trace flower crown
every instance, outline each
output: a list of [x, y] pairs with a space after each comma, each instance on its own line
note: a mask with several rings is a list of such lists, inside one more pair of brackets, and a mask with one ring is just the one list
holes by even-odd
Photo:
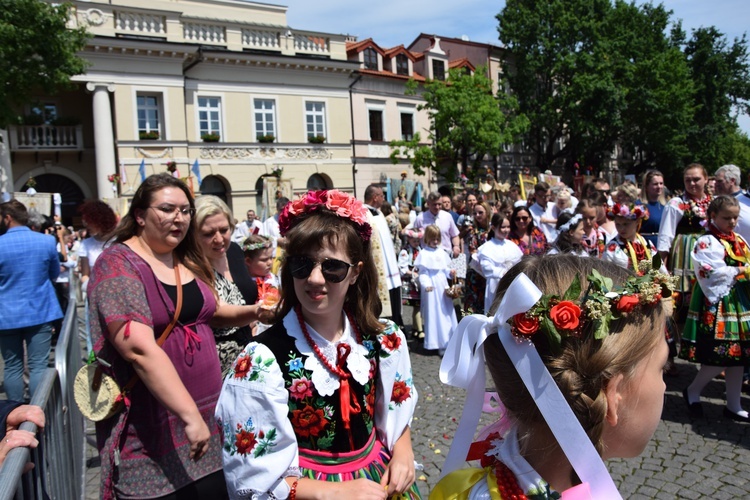
[[262, 235], [263, 241], [253, 243], [249, 242], [247, 237], [242, 244], [242, 251], [252, 251], [265, 248], [268, 248], [272, 246], [272, 243], [270, 239]]
[[616, 203], [607, 209], [607, 218], [613, 219], [617, 216], [624, 217], [631, 220], [647, 220], [649, 217], [649, 213], [646, 206], [635, 204], [624, 204]]
[[576, 214], [559, 228], [559, 232], [561, 233], [569, 231], [572, 228], [577, 226], [581, 222], [582, 218], [582, 214]]
[[327, 191], [310, 191], [304, 196], [287, 204], [279, 215], [279, 230], [282, 237], [296, 224], [295, 220], [299, 215], [311, 213], [323, 209], [329, 210], [342, 218], [347, 219], [353, 223], [360, 237], [365, 241], [369, 241], [373, 230], [367, 220], [367, 210], [362, 203], [351, 195], [337, 190], [329, 190]]
[[650, 269], [641, 276], [630, 276], [623, 286], [615, 288], [611, 279], [602, 275], [595, 269], [587, 277], [589, 284], [585, 294], [579, 303], [575, 302], [581, 294], [581, 283], [578, 275], [562, 297], [555, 295], [543, 295], [537, 303], [525, 313], [517, 314], [508, 321], [515, 336], [528, 339], [539, 333], [547, 336], [553, 354], [560, 354], [563, 337], [583, 338], [589, 332], [593, 332], [594, 338], [600, 340], [610, 335], [609, 323], [625, 316], [639, 306], [653, 306], [663, 298], [670, 298], [675, 289], [675, 279], [659, 271], [661, 259], [657, 254], [650, 264]]

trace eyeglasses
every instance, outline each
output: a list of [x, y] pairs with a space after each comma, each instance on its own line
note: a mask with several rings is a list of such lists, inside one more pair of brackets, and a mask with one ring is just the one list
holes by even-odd
[[597, 191], [601, 193], [606, 195], [610, 195], [611, 191], [612, 190], [597, 189]]
[[524, 222], [529, 220], [529, 217], [525, 216], [521, 216], [523, 217], [516, 217], [515, 220], [519, 221]]
[[158, 206], [153, 206], [147, 207], [154, 209], [164, 217], [167, 218], [171, 217], [173, 219], [177, 218], [177, 213], [187, 218], [192, 218], [195, 214], [196, 210], [194, 208], [190, 207], [183, 208], [172, 205], [160, 205]]
[[338, 283], [344, 280], [348, 274], [349, 269], [355, 265], [336, 259], [324, 259], [321, 261], [317, 261], [306, 256], [288, 256], [287, 261], [292, 277], [298, 279], [305, 279], [309, 277], [315, 267], [320, 264], [321, 268], [321, 272], [326, 281], [333, 283]]

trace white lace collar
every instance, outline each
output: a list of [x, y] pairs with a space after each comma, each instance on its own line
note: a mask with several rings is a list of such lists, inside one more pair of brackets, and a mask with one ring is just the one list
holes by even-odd
[[[325, 339], [307, 323], [307, 328], [311, 338], [318, 346], [321, 352], [333, 366], [336, 361], [336, 346], [342, 342], [347, 344], [352, 348], [347, 360], [346, 364], [354, 379], [363, 386], [369, 380], [370, 363], [366, 356], [368, 352], [366, 347], [357, 343], [353, 337], [350, 323], [344, 312], [344, 332], [338, 342], [332, 343]], [[307, 342], [302, 331], [297, 318], [296, 312], [292, 310], [286, 316], [283, 321], [288, 334], [295, 339], [295, 347], [306, 359], [304, 366], [306, 370], [312, 371], [312, 380], [315, 390], [323, 396], [331, 396], [340, 386], [340, 381], [338, 376], [332, 373], [319, 361], [312, 348]]]
[[517, 479], [519, 485], [523, 491], [527, 493], [531, 491], [545, 491], [547, 484], [525, 459], [521, 454], [518, 439], [517, 428], [514, 424], [508, 431], [503, 438], [492, 440], [490, 449], [486, 453], [487, 456], [493, 456], [508, 467]]

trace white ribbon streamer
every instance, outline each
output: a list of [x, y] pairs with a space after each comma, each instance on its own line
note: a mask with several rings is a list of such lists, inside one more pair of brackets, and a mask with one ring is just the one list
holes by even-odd
[[480, 315], [473, 315], [462, 320], [450, 341], [441, 365], [440, 374], [441, 381], [446, 384], [467, 389], [467, 394], [463, 414], [442, 471], [441, 477], [461, 467], [464, 463], [480, 417], [485, 386], [484, 354], [481, 346], [491, 331], [497, 328], [500, 339], [511, 360], [553, 434], [582, 482], [589, 483], [593, 499], [621, 500], [620, 495], [599, 455], [541, 359], [532, 342], [516, 339], [506, 321], [510, 318], [531, 308], [541, 298], [542, 293], [525, 274], [521, 273], [512, 281], [493, 319]]

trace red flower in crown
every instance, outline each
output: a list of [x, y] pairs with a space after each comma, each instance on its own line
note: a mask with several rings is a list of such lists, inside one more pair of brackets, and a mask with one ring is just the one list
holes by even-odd
[[531, 316], [527, 316], [526, 313], [520, 313], [514, 316], [514, 322], [515, 330], [520, 334], [528, 336], [532, 335], [538, 331], [539, 327], [539, 318]]
[[637, 295], [623, 295], [618, 301], [616, 307], [618, 311], [624, 313], [628, 313], [632, 311], [639, 303], [639, 299]]
[[373, 230], [367, 220], [367, 211], [362, 203], [351, 195], [337, 190], [327, 191], [310, 191], [304, 196], [287, 204], [279, 215], [279, 232], [283, 237], [292, 226], [295, 218], [301, 215], [323, 209], [329, 210], [341, 218], [350, 220], [355, 226], [360, 237], [365, 241], [369, 241]]
[[561, 301], [550, 309], [549, 317], [557, 329], [569, 331], [574, 330], [578, 327], [581, 314], [581, 310], [578, 305], [571, 301]]

